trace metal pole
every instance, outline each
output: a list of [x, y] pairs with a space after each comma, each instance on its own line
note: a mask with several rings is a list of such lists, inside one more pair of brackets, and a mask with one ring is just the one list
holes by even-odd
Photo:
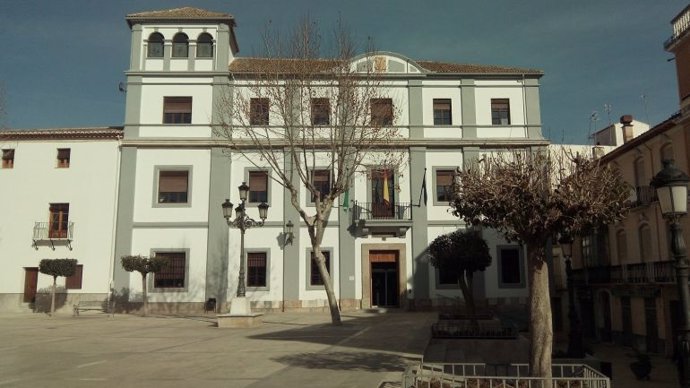
[[[238, 228], [241, 230], [240, 260], [239, 280], [237, 290], [237, 297], [245, 297], [246, 293], [245, 280], [245, 262], [246, 262], [244, 245], [245, 241], [245, 232], [246, 230], [245, 225], [246, 213], [241, 219], [237, 219]], [[244, 208], [244, 202], [240, 205]]]
[[580, 321], [576, 310], [575, 301], [575, 297], [574, 280], [572, 274], [573, 271], [570, 257], [566, 257], [566, 269], [569, 306], [568, 316], [569, 320], [569, 337], [567, 353], [569, 357], [573, 357], [580, 358], [584, 357], [584, 348]]
[[682, 323], [678, 335], [678, 341], [676, 351], [679, 358], [678, 364], [680, 381], [680, 386], [686, 388], [690, 388], [690, 310], [690, 289], [688, 283], [688, 270], [687, 253], [685, 244], [682, 233], [682, 229], [678, 221], [678, 217], [673, 217], [670, 224], [672, 241], [671, 246], [675, 261], [678, 290], [679, 297], [682, 310]]

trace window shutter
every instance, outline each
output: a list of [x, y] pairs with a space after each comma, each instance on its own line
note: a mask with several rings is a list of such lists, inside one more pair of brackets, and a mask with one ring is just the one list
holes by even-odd
[[451, 104], [450, 99], [434, 99], [433, 105], [433, 109], [436, 110], [445, 110], [449, 111], [451, 108]]
[[187, 192], [188, 186], [188, 171], [161, 171], [159, 181], [159, 192]]
[[191, 112], [192, 108], [192, 97], [165, 97], [164, 102], [164, 113], [187, 113]]
[[14, 149], [6, 149], [2, 151], [2, 159], [5, 160], [10, 160], [14, 159], [14, 155], [15, 151]]
[[266, 171], [250, 171], [249, 174], [249, 184], [250, 190], [254, 192], [262, 191], [267, 191], [267, 181], [268, 179]]
[[449, 170], [440, 170], [438, 171], [437, 172], [437, 181], [436, 179], [437, 186], [451, 186], [453, 183], [453, 171]]

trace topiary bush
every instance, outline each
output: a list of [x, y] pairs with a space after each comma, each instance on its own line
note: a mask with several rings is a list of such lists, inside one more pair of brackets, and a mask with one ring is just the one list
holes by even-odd
[[77, 259], [66, 259], [42, 259], [39, 264], [39, 271], [44, 274], [49, 275], [53, 277], [53, 283], [51, 293], [51, 304], [50, 315], [54, 316], [55, 306], [56, 280], [58, 276], [67, 277], [72, 276], [76, 272], [77, 264]]

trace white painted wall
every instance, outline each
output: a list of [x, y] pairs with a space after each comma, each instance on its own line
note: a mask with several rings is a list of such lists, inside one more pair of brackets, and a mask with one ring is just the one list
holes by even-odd
[[[24, 267], [37, 267], [42, 258], [74, 258], [84, 266], [82, 290], [69, 290], [69, 293], [108, 293], [110, 283], [119, 158], [118, 140], [96, 140], [90, 141], [70, 140], [4, 141], [0, 148], [15, 148], [15, 163], [13, 169], [0, 169], [0, 201], [4, 223], [0, 223], [0, 259], [5, 269], [0, 272], [0, 294], [11, 293], [24, 294]], [[54, 251], [49, 247], [41, 245], [37, 250], [32, 247], [33, 228], [35, 222], [49, 222], [49, 203], [69, 203], [69, 221], [74, 223], [74, 239], [71, 252], [65, 245], [57, 245]], [[69, 168], [56, 168], [57, 148], [71, 148], [71, 159]], [[39, 273], [38, 290], [52, 285], [52, 278]], [[65, 278], [58, 278], [58, 285], [64, 285]]]

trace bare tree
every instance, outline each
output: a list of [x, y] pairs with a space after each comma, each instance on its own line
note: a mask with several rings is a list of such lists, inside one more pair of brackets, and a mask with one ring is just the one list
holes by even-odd
[[569, 155], [565, 152], [552, 156], [544, 150], [534, 152], [513, 153], [508, 157], [490, 156], [458, 173], [455, 188], [455, 197], [452, 203], [455, 214], [474, 224], [481, 224], [499, 231], [509, 240], [522, 242], [527, 246], [530, 290], [530, 374], [551, 379], [551, 362], [553, 333], [545, 247], [549, 238], [557, 233], [583, 234], [594, 225], [607, 224], [623, 218], [629, 193], [629, 188], [618, 172], [598, 160]]
[[[315, 259], [326, 291], [333, 324], [341, 324], [339, 307], [321, 247], [326, 223], [340, 196], [348, 192], [355, 174], [366, 169], [366, 165], [376, 165], [392, 171], [402, 164], [403, 152], [392, 152], [400, 136], [394, 125], [396, 112], [377, 71], [377, 55], [371, 51], [356, 57], [354, 41], [341, 21], [336, 24], [329, 45], [332, 50], [323, 50], [321, 43], [321, 33], [316, 22], [306, 17], [289, 35], [267, 30], [263, 40], [266, 58], [236, 59], [237, 66], [232, 72], [234, 92], [226, 94], [218, 107], [222, 122], [216, 132], [230, 144], [230, 154], [240, 154], [255, 166], [272, 168], [271, 178], [287, 190], [292, 204], [306, 224]], [[298, 186], [304, 187], [315, 206], [312, 211], [301, 206]], [[328, 187], [316, 183], [312, 174], [325, 171], [329, 174]]]

